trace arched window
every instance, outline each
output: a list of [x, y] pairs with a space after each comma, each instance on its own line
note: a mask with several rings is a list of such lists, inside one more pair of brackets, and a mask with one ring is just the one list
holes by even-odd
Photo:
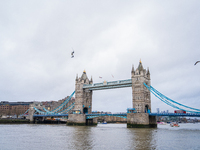
[[150, 111], [149, 106], [147, 105], [145, 105], [145, 113], [151, 112]]
[[86, 107], [84, 107], [83, 112], [85, 114], [89, 113], [88, 112], [88, 108]]

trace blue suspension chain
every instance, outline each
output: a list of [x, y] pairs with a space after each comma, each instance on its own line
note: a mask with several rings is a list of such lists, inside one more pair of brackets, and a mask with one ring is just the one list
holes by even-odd
[[[144, 83], [144, 84], [151, 93], [152, 93], [158, 98], [165, 103], [171, 106], [172, 107], [182, 110], [189, 112], [196, 113], [200, 113], [200, 112], [196, 112], [199, 111], [200, 111], [200, 109], [196, 109], [185, 105], [181, 104], [170, 99], [159, 92], [154, 88], [151, 86], [150, 87]], [[176, 104], [177, 105], [188, 108], [194, 110], [198, 110], [196, 111], [191, 111], [180, 108], [169, 102], [170, 101]]]

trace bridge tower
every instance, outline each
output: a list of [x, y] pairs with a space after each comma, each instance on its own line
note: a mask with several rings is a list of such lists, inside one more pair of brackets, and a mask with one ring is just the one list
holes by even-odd
[[91, 113], [92, 109], [92, 93], [93, 93], [91, 89], [91, 91], [86, 89], [87, 90], [83, 89], [83, 85], [86, 84], [92, 84], [93, 82], [92, 77], [91, 80], [89, 80], [86, 74], [86, 71], [84, 70], [81, 77], [79, 79], [77, 75], [76, 77], [75, 92], [75, 105], [74, 110], [79, 110], [81, 114], [82, 112], [83, 114], [87, 113]]
[[142, 63], [140, 59], [139, 65], [135, 71], [133, 66], [132, 69], [131, 73], [132, 85], [132, 103], [134, 110], [135, 108], [135, 113], [127, 113], [127, 127], [156, 127], [157, 125], [155, 116], [149, 116], [149, 114], [151, 111], [151, 95], [149, 90], [145, 87], [144, 83], [148, 85], [149, 87], [151, 84], [150, 73], [149, 69], [144, 69]]
[[96, 119], [94, 124], [93, 122], [93, 119], [86, 119], [86, 115], [84, 114], [90, 114], [92, 111], [92, 94], [93, 94], [92, 90], [86, 89], [83, 88], [83, 85], [86, 84], [93, 84], [93, 81], [91, 77], [91, 80], [89, 80], [86, 74], [86, 71], [84, 70], [81, 77], [79, 79], [77, 74], [77, 77], [76, 75], [75, 94], [75, 106], [73, 110], [73, 114], [69, 114], [68, 119], [67, 125], [91, 125], [96, 124]]
[[151, 101], [150, 92], [145, 86], [143, 83], [145, 83], [149, 86], [151, 85], [150, 78], [150, 73], [149, 69], [144, 69], [141, 61], [140, 61], [137, 69], [135, 71], [133, 66], [132, 68], [131, 74], [132, 82], [132, 100], [133, 108], [135, 108], [137, 112], [138, 113], [142, 113], [151, 112]]
[[35, 123], [36, 122], [35, 119], [37, 119], [33, 117], [33, 116], [35, 112], [35, 111], [34, 107], [38, 109], [43, 110], [43, 108], [42, 103], [38, 102], [34, 102], [34, 103], [29, 105], [29, 113], [27, 114], [29, 114], [27, 118], [28, 119], [30, 120], [30, 123]]

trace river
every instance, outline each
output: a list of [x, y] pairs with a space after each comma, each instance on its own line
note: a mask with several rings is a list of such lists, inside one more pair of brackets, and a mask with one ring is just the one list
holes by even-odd
[[126, 124], [99, 124], [95, 127], [79, 126], [67, 126], [64, 124], [51, 125], [27, 124], [4, 124], [0, 124], [0, 150], [63, 150], [73, 149], [76, 150], [90, 149], [99, 150], [105, 149], [106, 150], [116, 149], [123, 150], [121, 149], [130, 150], [181, 150], [179, 149], [188, 150], [200, 150], [200, 124], [187, 124], [180, 124], [180, 127], [170, 127], [170, 125], [158, 125], [158, 128], [154, 129], [149, 129], [145, 128], [141, 129], [126, 128]]

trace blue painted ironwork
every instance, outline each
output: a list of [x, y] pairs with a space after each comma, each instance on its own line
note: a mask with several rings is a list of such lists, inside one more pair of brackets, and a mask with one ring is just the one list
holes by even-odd
[[[34, 108], [36, 112], [36, 113], [43, 114], [43, 115], [45, 114], [49, 114], [51, 113], [44, 112], [40, 110], [35, 107]], [[52, 114], [53, 114], [53, 113], [52, 112]]]
[[61, 117], [68, 116], [68, 114], [44, 114], [46, 115], [38, 114], [34, 114], [33, 117]]
[[58, 112], [61, 113], [68, 113], [73, 107], [74, 109], [75, 103], [75, 102], [72, 104], [67, 108], [62, 111]]
[[116, 81], [106, 82], [91, 84], [85, 84], [83, 85], [83, 89], [96, 90], [98, 90], [111, 89], [116, 88], [131, 87], [132, 85], [132, 79], [129, 79], [125, 80], [120, 80]]
[[[35, 111], [34, 115], [37, 115], [38, 112], [40, 115], [54, 115], [58, 114], [67, 113], [74, 107], [75, 103], [72, 104], [67, 108], [61, 111], [60, 110], [67, 104], [73, 95], [74, 95], [75, 91], [63, 102], [63, 103], [52, 111], [50, 111], [44, 108], [41, 108], [46, 112], [42, 112], [44, 111], [38, 109], [35, 107], [34, 106]], [[61, 112], [58, 113], [59, 110]]]
[[21, 115], [27, 115], [25, 114], [29, 112], [29, 108], [28, 110], [25, 110], [27, 111], [23, 114]]
[[127, 108], [127, 113], [137, 113], [136, 109], [134, 108]]
[[[192, 113], [200, 113], [200, 109], [193, 108], [179, 103], [169, 98], [162, 94], [154, 88], [151, 86], [149, 86], [144, 83], [144, 84], [147, 88], [152, 93], [159, 99], [170, 106], [177, 109], [185, 111]], [[189, 109], [191, 110], [188, 110]]]
[[[200, 109], [193, 108], [179, 103], [169, 98], [162, 94], [154, 88], [151, 86], [149, 86], [144, 83], [144, 84], [147, 88], [152, 93], [158, 98], [162, 101], [171, 106], [177, 109], [183, 110], [191, 113], [151, 113], [148, 109], [148, 114], [151, 116], [181, 116], [196, 117], [200, 117]], [[70, 95], [70, 97], [66, 99], [63, 103], [52, 111], [49, 111], [44, 108], [42, 108], [46, 111], [44, 112], [34, 107], [36, 113], [40, 113], [38, 114], [34, 114], [33, 117], [52, 117], [67, 116], [69, 115], [65, 113], [67, 113], [74, 107], [75, 103], [74, 103], [67, 108], [61, 111], [60, 110], [66, 105], [73, 95], [74, 95], [75, 91]], [[94, 90], [99, 90], [115, 88], [130, 87], [132, 86], [132, 79], [127, 79], [129, 80], [123, 80], [108, 82], [92, 84], [85, 85], [84, 84], [83, 89]], [[93, 114], [86, 114], [86, 119], [89, 119], [102, 116], [114, 116], [123, 118], [127, 118], [127, 113], [133, 113], [137, 113], [135, 109], [136, 108], [128, 108], [126, 113], [108, 114], [97, 114], [99, 113]], [[180, 106], [183, 107], [190, 109], [192, 110], [188, 110], [180, 108]], [[59, 113], [57, 112], [60, 111]]]
[[[149, 113], [149, 116], [177, 116], [192, 117], [200, 117], [200, 113]], [[120, 114], [86, 114], [86, 119], [91, 119], [96, 117], [105, 116], [114, 116], [123, 118], [127, 118], [127, 113], [120, 113], [122, 114], [118, 113]], [[68, 116], [68, 114], [34, 114], [33, 117], [57, 117]]]
[[[178, 116], [193, 117], [200, 117], [200, 113], [149, 113], [149, 116]], [[120, 114], [86, 114], [86, 119], [90, 119], [103, 116], [114, 116], [123, 118], [127, 118], [127, 113], [122, 113]]]
[[121, 113], [117, 114], [86, 114], [86, 119], [89, 119], [103, 116], [113, 116], [123, 118], [127, 118], [127, 114], [125, 113]]
[[200, 117], [200, 113], [149, 113], [149, 116], [179, 116], [192, 117]]
[[[55, 113], [61, 110], [69, 101], [75, 93], [75, 90], [63, 103], [53, 110], [51, 112], [54, 112]], [[44, 108], [44, 109], [46, 112], [50, 112], [51, 111], [49, 111]]]

